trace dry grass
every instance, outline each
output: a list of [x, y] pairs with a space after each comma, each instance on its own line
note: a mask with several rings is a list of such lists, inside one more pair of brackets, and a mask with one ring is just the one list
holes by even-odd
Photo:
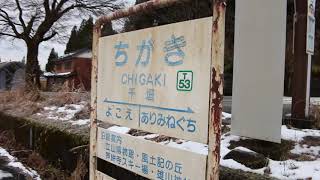
[[60, 107], [65, 105], [66, 104], [76, 104], [80, 102], [81, 102], [81, 97], [78, 95], [73, 94], [75, 93], [58, 93], [58, 95], [53, 98], [50, 98], [48, 102], [48, 105], [51, 105]]
[[[0, 92], [0, 111], [15, 115], [16, 116], [20, 116], [27, 117], [40, 112], [43, 107], [52, 106], [56, 106], [61, 107], [67, 104], [78, 104], [82, 101], [87, 101], [90, 99], [87, 93], [62, 93], [62, 92], [46, 94], [35, 89], [35, 90], [26, 91], [22, 90]], [[88, 103], [84, 109], [76, 115], [81, 119], [89, 119], [90, 115], [90, 104]]]
[[35, 89], [27, 91], [23, 89], [17, 89], [19, 90], [11, 91], [5, 91], [0, 93], [0, 110], [14, 110], [17, 112], [17, 116], [18, 115], [22, 113], [24, 115], [30, 115], [34, 113], [39, 111], [41, 107], [39, 103], [45, 99], [41, 96], [40, 90]]
[[88, 168], [81, 155], [79, 159], [78, 159], [76, 168], [72, 174], [71, 175], [70, 180], [78, 180], [85, 179], [85, 177], [88, 172]]
[[314, 120], [314, 127], [318, 129], [320, 129], [320, 106], [316, 105], [313, 105], [312, 107], [311, 105], [310, 112], [312, 120]]
[[87, 103], [84, 107], [80, 112], [76, 113], [74, 118], [77, 119], [90, 119], [91, 107], [90, 103]]

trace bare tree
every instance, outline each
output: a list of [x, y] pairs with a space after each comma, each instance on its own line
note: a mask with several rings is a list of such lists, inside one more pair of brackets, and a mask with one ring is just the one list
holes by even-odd
[[39, 79], [40, 73], [40, 69], [38, 60], [39, 46], [42, 42], [61, 37], [65, 31], [66, 22], [70, 21], [73, 16], [86, 15], [90, 14], [96, 16], [96, 15], [105, 14], [111, 11], [121, 8], [123, 5], [122, 1], [116, 0], [6, 0], [0, 1], [0, 38], [4, 37], [23, 40], [25, 42], [27, 49], [27, 54], [26, 77], [27, 86], [34, 85], [40, 85]]

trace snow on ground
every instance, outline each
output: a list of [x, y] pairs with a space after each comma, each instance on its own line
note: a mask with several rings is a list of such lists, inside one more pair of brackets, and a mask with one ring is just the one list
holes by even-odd
[[78, 104], [67, 104], [61, 107], [53, 106], [44, 107], [42, 111], [36, 114], [37, 115], [43, 117], [44, 117], [49, 120], [61, 121], [65, 122], [70, 123], [75, 126], [85, 126], [90, 124], [90, 120], [88, 119], [74, 119], [76, 113], [80, 112], [85, 106], [86, 102], [81, 102]]
[[82, 126], [86, 125], [90, 123], [90, 119], [80, 119], [78, 120], [70, 121], [72, 125], [75, 125]]
[[[289, 129], [285, 126], [282, 126], [282, 139], [296, 141], [295, 148], [290, 152], [296, 154], [307, 154], [317, 159], [314, 161], [298, 161], [292, 160], [280, 161], [276, 161], [269, 159], [270, 176], [281, 179], [304, 179], [309, 178], [316, 179], [320, 179], [320, 160], [319, 155], [320, 151], [320, 147], [316, 147], [312, 146], [308, 147], [303, 145], [302, 148], [299, 143], [303, 138], [307, 136], [311, 136], [320, 137], [320, 131], [304, 129], [304, 130], [293, 129]], [[239, 169], [244, 171], [256, 173], [260, 174], [264, 174], [264, 170], [267, 168], [263, 168], [255, 170], [249, 168], [231, 159], [225, 160], [224, 161], [223, 157], [232, 150], [227, 148], [229, 147], [231, 141], [238, 141], [244, 138], [227, 133], [222, 136], [221, 141], [221, 157], [220, 161], [222, 166], [228, 167], [234, 169]], [[243, 147], [238, 147], [235, 149], [239, 149], [252, 152], [251, 150]]]
[[[300, 130], [289, 129], [285, 126], [282, 126], [282, 139], [289, 140], [296, 142], [293, 150], [291, 150], [291, 153], [298, 154], [303, 154], [308, 155], [314, 158], [320, 158], [320, 146], [311, 146], [304, 144], [302, 145], [298, 142], [300, 142], [304, 139], [303, 138], [308, 136], [319, 137], [320, 139], [320, 131], [318, 130], [312, 130], [308, 129]], [[320, 168], [320, 163], [319, 165], [319, 170]]]
[[[36, 180], [41, 180], [41, 179], [38, 173], [30, 168], [26, 167], [20, 162], [17, 161], [17, 158], [16, 158], [12, 156], [4, 149], [0, 147], [0, 157], [6, 157], [8, 159], [9, 163], [7, 165], [8, 167], [12, 167], [17, 169], [21, 171], [25, 174], [31, 177]], [[0, 170], [0, 180], [2, 176], [12, 177], [12, 175], [8, 173], [6, 173]]]
[[[310, 99], [310, 103], [313, 105], [320, 105], [320, 98], [318, 97], [311, 97]], [[290, 97], [283, 97], [283, 104], [291, 104], [292, 102], [292, 98]]]
[[232, 115], [228, 113], [222, 112], [222, 119], [231, 119]]
[[0, 171], [0, 179], [6, 178], [10, 178], [14, 176], [13, 175], [7, 172], [5, 172], [1, 170]]
[[43, 74], [45, 77], [60, 76], [64, 76], [69, 75], [73, 72], [58, 73], [46, 72]]

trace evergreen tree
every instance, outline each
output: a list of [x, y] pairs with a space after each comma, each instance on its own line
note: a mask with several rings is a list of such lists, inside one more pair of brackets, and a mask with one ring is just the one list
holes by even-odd
[[[88, 48], [86, 49], [91, 49], [92, 47], [93, 33], [93, 29], [94, 25], [92, 16], [87, 20], [82, 20], [81, 24], [78, 30], [76, 26], [75, 25], [73, 29], [72, 30], [69, 40], [66, 46], [65, 54], [73, 52], [77, 50], [83, 49]], [[112, 23], [108, 23], [103, 27], [102, 32], [102, 36], [112, 35], [118, 33], [112, 29]]]
[[54, 67], [53, 65], [54, 65], [53, 61], [58, 58], [58, 53], [54, 51], [56, 50], [53, 48], [52, 49], [49, 56], [48, 61], [46, 65], [46, 71], [48, 72], [52, 72]]
[[[208, 17], [212, 15], [212, 0], [194, 0], [189, 3], [181, 3], [167, 8], [163, 8], [155, 10], [151, 13], [146, 14], [142, 15], [138, 15], [129, 17], [127, 22], [125, 24], [125, 31], [129, 31], [146, 28], [159, 25], [163, 25], [178, 22], [190, 20], [199, 18]], [[142, 3], [149, 1], [150, 0], [136, 0], [136, 5]]]
[[114, 29], [113, 31], [112, 23], [110, 22], [106, 24], [105, 24], [102, 29], [101, 31], [103, 32], [101, 32], [102, 36], [107, 36], [117, 34], [117, 33]]
[[66, 46], [65, 54], [67, 54], [76, 50], [77, 48], [76, 46], [78, 45], [77, 42], [78, 35], [77, 26], [74, 26], [71, 32], [71, 34], [68, 42]]
[[[127, 21], [125, 22], [124, 29], [126, 32], [129, 31], [130, 31], [152, 27], [155, 21], [156, 21], [156, 17], [154, 13], [147, 13], [149, 14], [138, 15], [134, 15], [129, 17]], [[143, 3], [148, 1], [150, 0], [136, 0], [135, 5]]]
[[79, 29], [77, 40], [78, 40], [77, 44], [78, 44], [77, 50], [80, 49], [87, 48], [91, 49], [92, 47], [92, 42], [93, 36], [92, 38], [93, 32], [93, 26], [94, 26], [93, 22], [93, 18], [91, 17], [87, 20], [83, 20]]

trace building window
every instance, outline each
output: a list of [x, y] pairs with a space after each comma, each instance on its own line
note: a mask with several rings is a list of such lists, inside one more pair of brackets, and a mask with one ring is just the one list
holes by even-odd
[[71, 69], [72, 64], [71, 60], [70, 62], [66, 62], [65, 65], [65, 69]]

